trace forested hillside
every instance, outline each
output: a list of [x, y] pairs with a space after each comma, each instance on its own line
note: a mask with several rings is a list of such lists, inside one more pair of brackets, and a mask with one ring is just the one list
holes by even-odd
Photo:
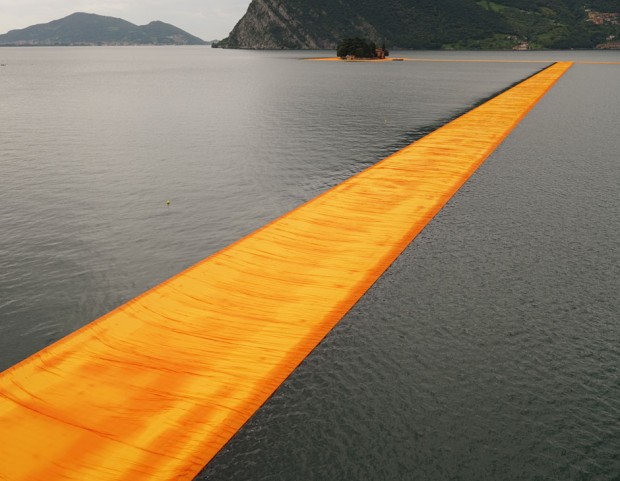
[[512, 48], [523, 43], [528, 48], [590, 48], [620, 36], [619, 18], [612, 16], [591, 16], [600, 12], [611, 14], [620, 12], [620, 0], [592, 0], [584, 4], [582, 0], [341, 0], [253, 0], [246, 14], [220, 46], [234, 48], [334, 48], [341, 38], [360, 36], [395, 47], [423, 49], [450, 48]]

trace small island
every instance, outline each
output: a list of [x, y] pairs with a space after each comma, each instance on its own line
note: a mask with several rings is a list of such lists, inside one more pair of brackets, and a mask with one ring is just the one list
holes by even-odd
[[376, 43], [359, 37], [343, 39], [337, 46], [337, 57], [347, 60], [384, 60], [389, 56], [389, 52], [383, 43], [382, 47], [377, 47]]
[[406, 58], [387, 58], [391, 54], [384, 44], [379, 48], [374, 41], [371, 41], [358, 37], [344, 39], [337, 44], [337, 52], [335, 57], [316, 57], [306, 58], [303, 60], [335, 62], [345, 61], [350, 62], [387, 62], [404, 61]]

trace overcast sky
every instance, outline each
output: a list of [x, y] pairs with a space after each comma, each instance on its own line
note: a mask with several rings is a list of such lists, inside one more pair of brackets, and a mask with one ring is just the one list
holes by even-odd
[[153, 20], [160, 20], [174, 25], [205, 40], [221, 39], [226, 37], [246, 11], [251, 0], [0, 0], [0, 34], [16, 29], [24, 28], [35, 24], [44, 23], [64, 17], [75, 12], [84, 12], [117, 17], [139, 25], [143, 25]]

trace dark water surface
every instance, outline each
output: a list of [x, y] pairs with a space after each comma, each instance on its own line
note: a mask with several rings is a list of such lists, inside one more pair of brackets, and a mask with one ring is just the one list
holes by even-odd
[[[577, 65], [565, 76], [307, 360], [197, 479], [204, 480], [337, 480], [620, 479], [620, 465], [619, 176], [620, 65]], [[300, 62], [298, 53], [240, 52], [193, 48], [122, 48], [0, 49], [0, 113], [0, 370], [8, 367], [389, 154], [488, 97], [542, 68], [545, 64], [439, 63], [343, 64]], [[415, 57], [620, 60], [613, 52], [547, 53], [414, 53]]]

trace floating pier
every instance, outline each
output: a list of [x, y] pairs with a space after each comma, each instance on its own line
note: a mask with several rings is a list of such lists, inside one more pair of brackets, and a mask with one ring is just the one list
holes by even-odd
[[572, 63], [557, 63], [352, 178], [0, 374], [0, 481], [95, 481], [192, 480], [357, 301], [549, 89], [570, 67]]

